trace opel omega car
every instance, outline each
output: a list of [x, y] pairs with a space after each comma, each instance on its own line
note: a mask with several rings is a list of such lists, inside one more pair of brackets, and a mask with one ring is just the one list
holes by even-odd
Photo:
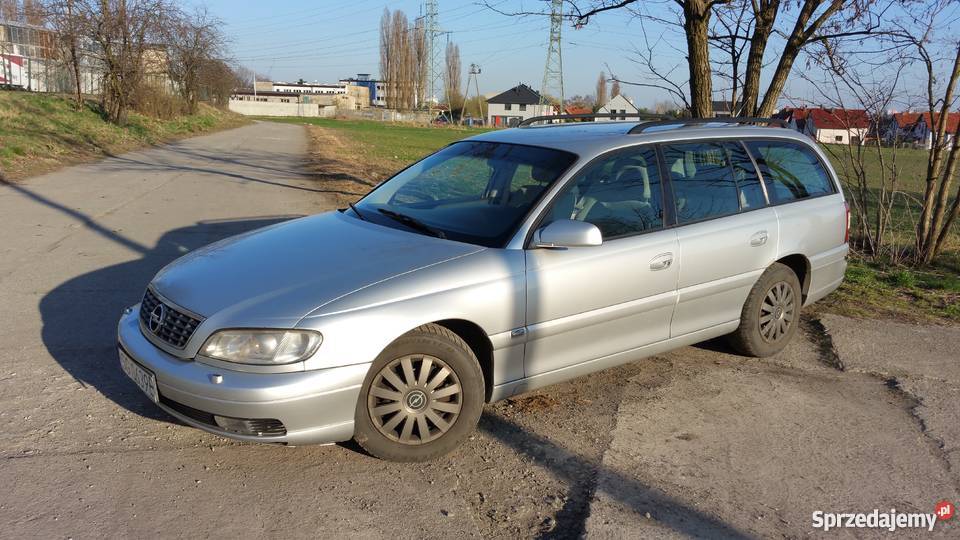
[[778, 353], [797, 331], [800, 309], [838, 288], [846, 266], [849, 213], [835, 174], [822, 152], [804, 135], [751, 120], [728, 119], [713, 121], [602, 122], [531, 126], [485, 133], [445, 147], [385, 181], [357, 203], [341, 210], [297, 219], [224, 240], [181, 257], [160, 271], [118, 324], [121, 367], [160, 408], [193, 427], [240, 440], [290, 444], [331, 443], [353, 438], [372, 455], [394, 460], [426, 460], [452, 450], [476, 427], [483, 404], [602, 369], [724, 335], [744, 355], [763, 356]]

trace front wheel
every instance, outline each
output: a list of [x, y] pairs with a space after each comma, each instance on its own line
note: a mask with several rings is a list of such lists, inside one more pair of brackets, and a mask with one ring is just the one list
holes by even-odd
[[481, 414], [484, 400], [484, 381], [477, 359], [470, 348], [459, 336], [439, 325], [427, 324], [400, 337], [384, 350], [373, 364], [363, 384], [355, 415], [355, 439], [363, 448], [376, 457], [394, 461], [426, 461], [448, 453], [458, 446], [475, 427]]
[[729, 338], [731, 346], [745, 356], [764, 357], [775, 355], [783, 349], [795, 333], [799, 323], [799, 315], [802, 302], [801, 287], [798, 278], [792, 269], [780, 263], [774, 263], [762, 275], [749, 294], [742, 311], [740, 326]]

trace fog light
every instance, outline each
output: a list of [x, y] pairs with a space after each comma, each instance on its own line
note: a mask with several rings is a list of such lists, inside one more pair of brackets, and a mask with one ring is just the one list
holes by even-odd
[[286, 434], [286, 429], [282, 422], [276, 419], [245, 419], [226, 417], [217, 415], [213, 415], [214, 422], [223, 430], [242, 435], [255, 436], [281, 436]]
[[225, 430], [242, 434], [249, 434], [247, 422], [245, 420], [214, 415], [214, 419], [217, 425]]

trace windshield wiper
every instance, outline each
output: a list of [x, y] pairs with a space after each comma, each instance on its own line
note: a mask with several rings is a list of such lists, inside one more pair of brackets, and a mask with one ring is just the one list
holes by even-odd
[[380, 208], [376, 209], [381, 213], [409, 227], [439, 238], [445, 239], [446, 235], [441, 231], [434, 228], [413, 217], [387, 209]]
[[348, 203], [349, 207], [361, 220], [366, 221], [368, 220], [364, 217], [357, 208], [354, 203], [350, 202], [351, 203]]

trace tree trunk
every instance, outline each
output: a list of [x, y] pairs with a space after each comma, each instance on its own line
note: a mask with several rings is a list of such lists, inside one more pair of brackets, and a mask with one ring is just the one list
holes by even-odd
[[[937, 136], [933, 137], [933, 146], [928, 167], [927, 180], [923, 207], [920, 215], [918, 240], [921, 251], [921, 258], [924, 263], [930, 263], [935, 256], [935, 247], [938, 243], [949, 195], [949, 190], [952, 179], [952, 170], [956, 165], [957, 132], [955, 133], [946, 171], [941, 179], [941, 169], [945, 147], [946, 129], [955, 90], [960, 74], [960, 46], [958, 46], [953, 68], [944, 94], [943, 103], [935, 127]], [[933, 123], [933, 111], [931, 111], [931, 123]]]
[[75, 94], [76, 108], [78, 111], [82, 110], [83, 104], [81, 72], [79, 61], [79, 56], [76, 45], [71, 45], [70, 51], [71, 61], [75, 83]]
[[712, 74], [709, 57], [709, 49], [708, 34], [711, 11], [707, 4], [704, 0], [687, 0], [684, 4], [684, 26], [688, 50], [687, 61], [688, 59], [691, 115], [695, 118], [707, 118], [713, 116], [712, 101]]
[[844, 0], [831, 0], [830, 6], [812, 22], [810, 22], [815, 12], [827, 0], [804, 0], [796, 21], [787, 41], [770, 83], [765, 93], [761, 104], [757, 111], [757, 115], [764, 117], [771, 116], [775, 111], [777, 102], [783, 91], [793, 65], [799, 53], [810, 41], [823, 24], [831, 18], [844, 4]]
[[759, 1], [759, 8], [755, 13], [755, 26], [750, 45], [747, 62], [743, 90], [743, 102], [740, 113], [741, 116], [755, 116], [759, 99], [760, 80], [765, 50], [777, 16], [780, 4], [780, 0]]
[[957, 169], [957, 164], [960, 159], [960, 122], [953, 136], [952, 145], [938, 196], [938, 203], [934, 213], [934, 225], [930, 235], [933, 239], [930, 246], [926, 251], [925, 262], [929, 263], [938, 256], [950, 232], [951, 227], [960, 209], [960, 189], [958, 189], [957, 196], [954, 200], [949, 211], [946, 211], [950, 187]]

